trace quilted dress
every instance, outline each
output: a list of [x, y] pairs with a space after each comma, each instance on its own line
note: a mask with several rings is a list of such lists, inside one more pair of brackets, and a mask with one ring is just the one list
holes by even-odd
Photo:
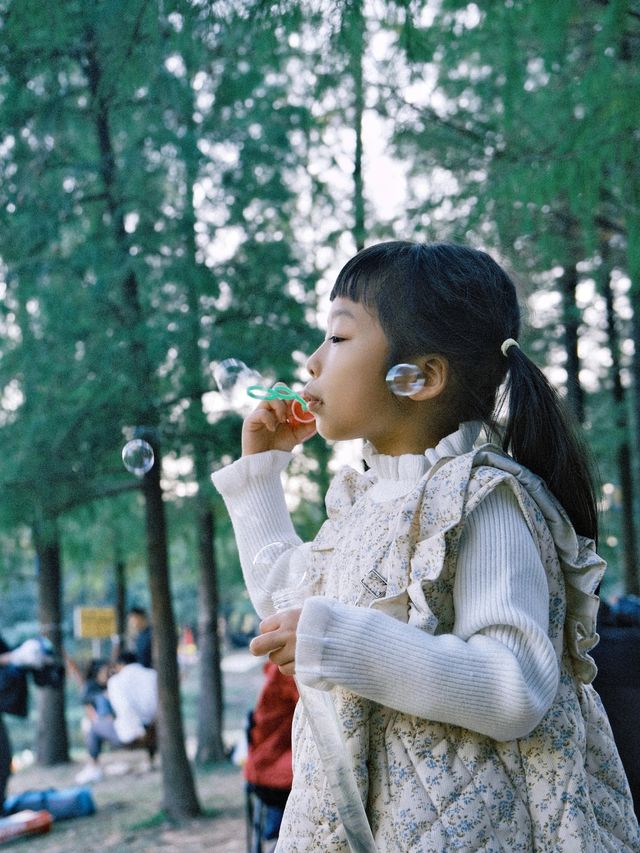
[[[366, 500], [373, 478], [347, 467], [337, 474], [327, 495], [328, 519], [313, 542], [298, 547], [288, 558], [289, 581], [304, 570], [313, 595], [329, 596], [348, 604], [375, 608], [435, 635], [451, 633], [454, 626], [453, 595], [457, 545], [468, 514], [500, 483], [512, 490], [541, 555], [549, 588], [549, 636], [557, 657], [561, 677], [555, 699], [539, 725], [526, 737], [504, 743], [473, 731], [392, 710], [336, 686], [331, 691], [350, 758], [378, 849], [384, 853], [443, 853], [447, 851], [523, 851], [640, 851], [640, 839], [628, 785], [602, 704], [591, 684], [597, 670], [588, 653], [597, 641], [595, 628], [598, 600], [594, 593], [605, 568], [591, 541], [576, 534], [565, 513], [540, 479], [495, 447], [487, 444], [468, 453], [439, 459], [409, 493], [385, 505]], [[346, 853], [349, 849], [301, 704], [294, 719], [294, 782], [281, 829], [278, 853]]]

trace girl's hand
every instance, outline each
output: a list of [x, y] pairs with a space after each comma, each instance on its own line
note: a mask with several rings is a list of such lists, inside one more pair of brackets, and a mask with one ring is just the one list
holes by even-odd
[[242, 433], [242, 454], [247, 455], [272, 450], [279, 450], [290, 451], [298, 444], [307, 440], [317, 433], [315, 422], [307, 423], [298, 423], [291, 414], [291, 401], [275, 399], [262, 401], [257, 407], [244, 421]]
[[270, 660], [278, 666], [282, 674], [289, 675], [295, 675], [295, 655], [297, 628], [302, 608], [292, 608], [287, 610], [273, 614], [260, 623], [260, 635], [252, 640], [249, 647], [252, 654], [259, 656], [268, 654]]

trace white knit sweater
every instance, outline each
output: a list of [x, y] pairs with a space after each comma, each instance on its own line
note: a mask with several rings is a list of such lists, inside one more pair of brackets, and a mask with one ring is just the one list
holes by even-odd
[[[455, 625], [451, 634], [434, 636], [373, 609], [349, 605], [330, 598], [312, 597], [305, 602], [299, 623], [296, 651], [296, 677], [304, 684], [326, 689], [336, 684], [393, 709], [435, 721], [458, 725], [503, 741], [525, 736], [536, 726], [551, 705], [558, 686], [559, 668], [555, 652], [547, 635], [549, 599], [545, 573], [540, 556], [511, 489], [500, 485], [469, 515], [461, 536], [454, 591]], [[273, 611], [269, 595], [278, 589], [275, 577], [267, 588], [253, 559], [264, 546], [277, 541], [299, 543], [286, 507], [280, 474], [291, 458], [289, 453], [275, 451], [245, 457], [212, 475], [213, 482], [223, 496], [232, 520], [247, 588], [260, 616]], [[366, 496], [372, 513], [387, 513], [391, 524], [394, 500], [404, 496], [442, 456], [471, 451], [475, 433], [471, 425], [465, 425], [423, 456], [385, 457], [372, 453], [368, 459], [375, 483]]]

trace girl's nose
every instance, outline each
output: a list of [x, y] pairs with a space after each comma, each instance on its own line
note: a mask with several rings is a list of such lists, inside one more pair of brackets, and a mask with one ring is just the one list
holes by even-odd
[[319, 369], [319, 359], [318, 355], [319, 351], [319, 347], [307, 360], [306, 364], [306, 368], [309, 374], [314, 378], [318, 375]]

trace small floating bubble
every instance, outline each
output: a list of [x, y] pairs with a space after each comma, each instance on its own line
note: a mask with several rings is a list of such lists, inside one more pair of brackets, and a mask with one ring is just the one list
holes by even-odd
[[389, 388], [396, 396], [410, 396], [415, 393], [423, 387], [425, 383], [425, 377], [421, 370], [414, 364], [400, 363], [391, 367], [386, 376], [386, 381]]
[[128, 471], [139, 477], [144, 476], [152, 467], [154, 463], [154, 452], [150, 444], [144, 440], [139, 438], [128, 441], [123, 448], [122, 453], [123, 464]]
[[295, 547], [292, 543], [288, 543], [283, 541], [275, 541], [266, 545], [259, 550], [253, 559], [254, 568], [260, 571], [267, 571], [274, 565], [279, 558]]

